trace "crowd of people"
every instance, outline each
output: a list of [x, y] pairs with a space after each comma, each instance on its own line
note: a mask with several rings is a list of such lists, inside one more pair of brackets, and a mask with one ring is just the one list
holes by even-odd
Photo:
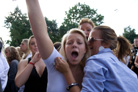
[[28, 15], [33, 35], [28, 38], [24, 38], [21, 43], [20, 47], [16, 47], [10, 46], [3, 49], [4, 53], [2, 53], [3, 43], [1, 39], [0, 44], [0, 92], [137, 92], [138, 90], [138, 38], [134, 38], [134, 45], [131, 44], [125, 37], [121, 36], [117, 37], [116, 33], [111, 27], [102, 25], [96, 27], [93, 21], [88, 18], [82, 18], [79, 23], [77, 28], [73, 28], [68, 31], [62, 38], [61, 42], [57, 42], [53, 43], [48, 34], [46, 22], [44, 18], [39, 4], [39, 0], [26, 0], [27, 7], [28, 11]]

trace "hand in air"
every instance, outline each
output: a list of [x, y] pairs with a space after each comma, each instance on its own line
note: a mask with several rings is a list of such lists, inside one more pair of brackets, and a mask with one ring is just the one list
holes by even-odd
[[62, 60], [62, 58], [61, 57], [57, 57], [55, 60], [55, 66], [56, 70], [57, 70], [62, 73], [64, 74], [68, 72], [70, 70], [69, 63], [68, 65], [67, 61]]

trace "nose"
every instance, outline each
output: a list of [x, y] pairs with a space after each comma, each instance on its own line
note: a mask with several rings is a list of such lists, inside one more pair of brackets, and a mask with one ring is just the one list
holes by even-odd
[[72, 48], [76, 48], [77, 46], [77, 42], [74, 42], [72, 46], [74, 47]]

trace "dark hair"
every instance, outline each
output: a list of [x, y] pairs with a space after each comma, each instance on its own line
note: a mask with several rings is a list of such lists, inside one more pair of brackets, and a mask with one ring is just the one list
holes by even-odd
[[55, 42], [54, 45], [55, 48], [59, 51], [61, 46], [61, 42]]

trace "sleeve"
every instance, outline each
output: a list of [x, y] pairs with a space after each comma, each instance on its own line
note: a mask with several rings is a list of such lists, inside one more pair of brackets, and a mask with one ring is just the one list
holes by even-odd
[[48, 72], [48, 81], [47, 88], [47, 92], [66, 92], [67, 83], [66, 82], [64, 75], [56, 70], [54, 64], [55, 66], [55, 58], [57, 57], [61, 57], [62, 59], [62, 57], [58, 51], [54, 48], [52, 54], [45, 60], [44, 61], [46, 65]]
[[8, 76], [9, 67], [8, 63], [5, 57], [0, 53], [0, 76], [2, 88], [2, 90], [4, 90], [7, 84], [8, 77], [7, 74]]
[[58, 51], [54, 48], [52, 54], [45, 60], [44, 61], [44, 62], [46, 65], [49, 71], [50, 68], [50, 71], [55, 71], [55, 65], [54, 67], [55, 63], [55, 58], [57, 57], [61, 57], [63, 60], [63, 58]]
[[102, 66], [96, 63], [98, 62], [95, 61], [91, 61], [87, 62], [87, 63], [84, 69], [85, 76], [84, 74], [82, 85], [82, 89], [81, 92], [103, 92], [104, 88], [104, 80], [105, 82], [104, 72], [106, 72], [106, 69]]
[[18, 90], [17, 86], [15, 84], [15, 80], [14, 82], [15, 78], [17, 72], [18, 62], [17, 60], [13, 60], [10, 64], [10, 69], [8, 75], [8, 80], [7, 85], [5, 90], [10, 90], [12, 92], [17, 92]]
[[13, 80], [14, 80], [17, 72], [18, 62], [17, 64], [18, 61], [17, 60], [13, 60], [10, 64], [10, 68], [8, 78], [8, 80], [12, 81]]

